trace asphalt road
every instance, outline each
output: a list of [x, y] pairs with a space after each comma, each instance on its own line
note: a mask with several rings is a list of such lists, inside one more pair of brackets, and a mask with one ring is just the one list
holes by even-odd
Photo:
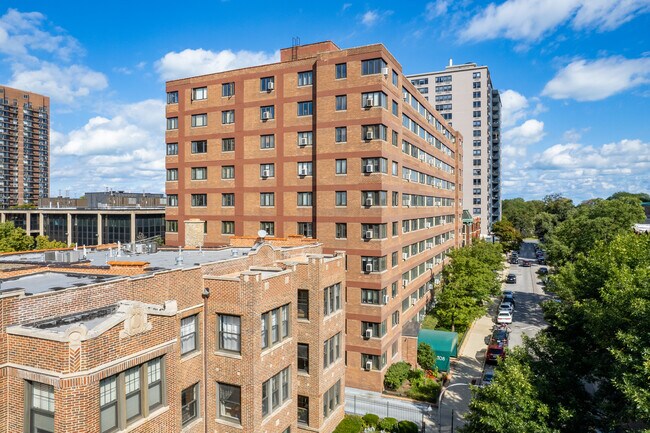
[[533, 261], [533, 265], [529, 268], [514, 264], [510, 264], [510, 268], [508, 272], [516, 275], [518, 281], [514, 284], [504, 284], [504, 290], [511, 290], [514, 292], [515, 304], [515, 309], [513, 315], [513, 322], [510, 326], [511, 330], [509, 346], [514, 347], [522, 344], [522, 335], [534, 336], [541, 329], [548, 325], [544, 322], [540, 303], [548, 298], [544, 291], [544, 287], [539, 278], [537, 272], [540, 266], [536, 264], [535, 247], [535, 242], [524, 242], [521, 247], [519, 255], [520, 259], [529, 259]]

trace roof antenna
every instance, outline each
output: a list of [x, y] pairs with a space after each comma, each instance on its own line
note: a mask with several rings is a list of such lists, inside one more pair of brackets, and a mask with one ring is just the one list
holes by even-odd
[[452, 67], [453, 65], [453, 60], [450, 56], [449, 63], [449, 67]]

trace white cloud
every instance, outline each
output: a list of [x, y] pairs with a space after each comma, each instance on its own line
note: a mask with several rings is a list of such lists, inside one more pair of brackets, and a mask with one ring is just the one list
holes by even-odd
[[362, 15], [362, 17], [361, 22], [365, 25], [370, 27], [371, 26], [375, 24], [379, 20], [380, 16], [378, 12], [374, 10], [370, 10], [366, 12]]
[[10, 81], [9, 86], [24, 89], [50, 96], [51, 100], [67, 104], [71, 104], [78, 98], [87, 96], [93, 91], [105, 89], [108, 85], [108, 81], [105, 75], [81, 65], [73, 65], [64, 67], [49, 63], [43, 62], [38, 69], [24, 69], [17, 67]]
[[279, 50], [273, 53], [257, 52], [242, 50], [235, 52], [228, 49], [216, 52], [215, 51], [200, 49], [186, 49], [180, 52], [169, 52], [155, 63], [155, 69], [163, 80], [169, 80], [218, 72], [269, 63], [278, 62], [280, 58]]
[[544, 129], [544, 123], [535, 119], [529, 119], [522, 124], [508, 130], [503, 133], [503, 139], [504, 145], [525, 146], [541, 141], [545, 134]]
[[529, 105], [528, 99], [523, 95], [513, 90], [508, 89], [500, 93], [501, 103], [502, 104], [501, 111], [502, 126], [507, 127], [512, 126], [522, 119], [526, 116], [526, 110]]
[[615, 94], [640, 85], [650, 82], [650, 57], [635, 59], [627, 59], [622, 57], [614, 56], [589, 62], [582, 59], [573, 61], [557, 73], [553, 79], [547, 83], [541, 94], [556, 99], [575, 99], [579, 101], [594, 101], [604, 99]]
[[535, 41], [554, 30], [562, 24], [569, 23], [576, 29], [595, 29], [601, 31], [613, 30], [624, 23], [650, 10], [650, 4], [646, 0], [508, 0], [498, 5], [491, 3], [471, 20], [465, 30], [461, 34], [461, 38], [466, 41], [473, 40], [491, 39], [502, 37], [513, 40]]
[[438, 17], [446, 14], [449, 6], [449, 0], [435, 0], [437, 1], [427, 3], [425, 7], [425, 18], [428, 22]]

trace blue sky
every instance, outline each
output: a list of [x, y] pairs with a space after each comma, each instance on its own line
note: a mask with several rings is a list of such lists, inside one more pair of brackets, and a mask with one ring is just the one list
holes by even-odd
[[650, 0], [500, 0], [494, 3], [465, 0], [438, 0], [430, 2], [292, 2], [196, 1], [184, 8], [182, 3], [161, 0], [141, 6], [136, 2], [3, 1], [0, 11], [0, 83], [49, 95], [52, 100], [52, 142], [51, 193], [77, 196], [86, 191], [110, 188], [134, 191], [161, 192], [164, 188], [164, 80], [278, 60], [278, 49], [291, 45], [292, 37], [299, 36], [303, 44], [330, 39], [343, 48], [379, 42], [385, 44], [409, 74], [443, 69], [451, 56], [455, 63], [474, 62], [489, 66], [495, 87], [503, 91], [503, 196], [531, 199], [558, 192], [577, 201], [595, 197], [605, 197], [616, 191], [650, 192], [650, 131], [647, 118], [650, 106]]

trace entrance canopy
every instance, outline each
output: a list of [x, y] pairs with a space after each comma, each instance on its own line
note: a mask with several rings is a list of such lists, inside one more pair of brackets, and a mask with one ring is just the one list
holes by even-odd
[[458, 333], [454, 332], [434, 330], [425, 329], [421, 329], [418, 334], [418, 345], [421, 343], [426, 343], [430, 345], [434, 351], [436, 356], [436, 365], [440, 371], [449, 371], [450, 357], [457, 357]]

